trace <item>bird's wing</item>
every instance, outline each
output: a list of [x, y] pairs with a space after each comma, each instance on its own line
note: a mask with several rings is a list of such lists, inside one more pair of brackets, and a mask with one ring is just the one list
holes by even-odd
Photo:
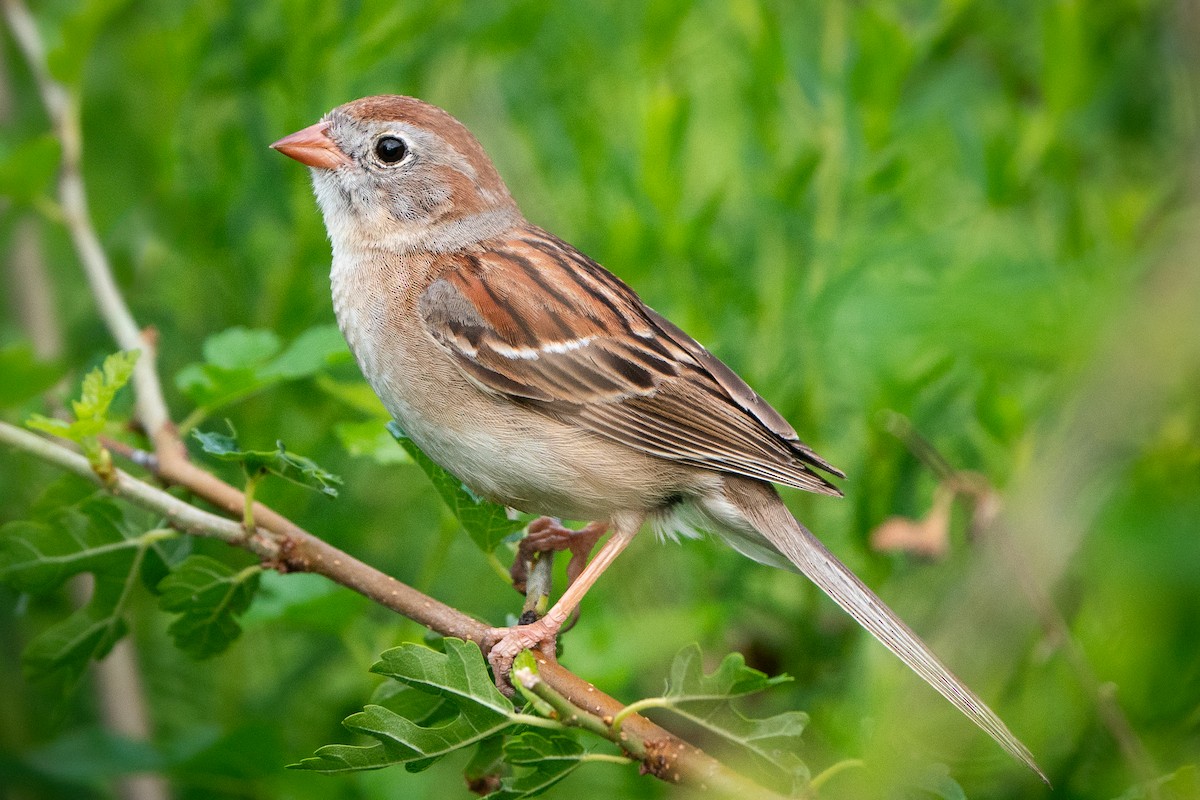
[[645, 305], [628, 286], [569, 245], [532, 226], [460, 258], [431, 284], [420, 299], [419, 312], [430, 335], [479, 387], [638, 450], [683, 464], [733, 473], [837, 496], [841, 494], [812, 468], [843, 475], [802, 443], [791, 426], [738, 376], [685, 333]]

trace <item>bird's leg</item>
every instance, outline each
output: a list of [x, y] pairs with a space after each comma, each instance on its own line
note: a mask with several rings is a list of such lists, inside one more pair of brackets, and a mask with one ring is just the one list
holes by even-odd
[[637, 531], [637, 526], [617, 526], [613, 533], [600, 549], [593, 560], [584, 567], [559, 599], [542, 618], [530, 623], [507, 628], [496, 628], [489, 631], [481, 645], [487, 653], [498, 686], [507, 687], [509, 672], [514, 658], [525, 649], [536, 648], [547, 659], [554, 660], [554, 645], [557, 634], [593, 583], [626, 547]]
[[[548, 572], [553, 553], [565, 550], [571, 551], [571, 558], [567, 570], [568, 585], [573, 583], [586, 566], [591, 551], [600, 537], [607, 531], [608, 525], [604, 522], [593, 522], [578, 531], [563, 526], [559, 520], [551, 517], [540, 517], [528, 525], [527, 533], [520, 543], [510, 572], [515, 590], [526, 594], [527, 598], [519, 624], [527, 624], [536, 620], [538, 615], [536, 609], [545, 596], [540, 585], [526, 587], [532, 571]], [[547, 583], [542, 575], [543, 580], [534, 581], [535, 585]], [[544, 588], [548, 594], [548, 583]]]

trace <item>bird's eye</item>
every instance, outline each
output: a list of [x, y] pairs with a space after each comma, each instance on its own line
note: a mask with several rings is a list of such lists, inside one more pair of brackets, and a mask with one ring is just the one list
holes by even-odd
[[382, 163], [393, 164], [398, 162], [404, 158], [408, 151], [406, 143], [401, 139], [394, 136], [388, 135], [379, 138], [375, 146], [375, 153]]

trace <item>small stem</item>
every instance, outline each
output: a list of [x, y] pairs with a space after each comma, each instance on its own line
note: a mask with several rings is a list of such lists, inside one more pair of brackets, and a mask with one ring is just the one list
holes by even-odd
[[169, 528], [159, 528], [150, 530], [138, 537], [138, 541], [147, 547], [160, 541], [164, 541], [179, 537], [181, 535], [179, 531]]
[[254, 511], [254, 496], [258, 485], [266, 474], [262, 469], [252, 475], [247, 472], [244, 490], [243, 515], [243, 527], [248, 535], [252, 536], [256, 530]]
[[633, 759], [623, 756], [613, 754], [597, 753], [587, 753], [579, 757], [579, 762], [602, 762], [626, 765], [637, 763]]
[[[526, 624], [542, 617], [546, 611], [552, 586], [554, 553], [550, 551], [535, 554], [532, 568], [529, 571], [526, 581], [526, 599], [522, 609], [521, 622]], [[522, 557], [519, 551], [517, 557]]]
[[656, 708], [668, 708], [675, 704], [668, 698], [662, 697], [652, 697], [637, 701], [626, 706], [614, 716], [611, 725], [614, 731], [620, 732], [622, 722], [632, 714], [641, 714], [645, 709]]
[[535, 727], [558, 730], [562, 730], [568, 726], [558, 721], [530, 714], [515, 713], [510, 716], [510, 720], [515, 724], [526, 725], [531, 727]]
[[812, 779], [809, 783], [810, 792], [817, 793], [825, 783], [842, 772], [855, 768], [861, 768], [865, 766], [865, 762], [860, 759], [847, 759], [834, 764]]
[[[278, 546], [259, 537], [249, 540], [244, 530], [235, 522], [197, 508], [114, 467], [114, 479], [110, 492], [136, 505], [162, 515], [176, 528], [187, 533], [220, 539], [228, 543], [251, 549], [261, 557], [273, 559], [279, 557]], [[105, 486], [85, 457], [61, 445], [12, 425], [0, 421], [0, 442], [28, 452], [45, 461], [100, 485]]]
[[489, 565], [506, 584], [512, 585], [512, 578], [509, 569], [503, 565], [494, 551], [487, 554], [486, 560]]
[[550, 706], [558, 716], [562, 725], [581, 728], [600, 736], [616, 744], [639, 761], [643, 761], [647, 755], [646, 743], [639, 737], [621, 733], [612, 727], [603, 719], [575, 705], [569, 700], [549, 686], [533, 669], [521, 668], [513, 671], [513, 677], [526, 689]]

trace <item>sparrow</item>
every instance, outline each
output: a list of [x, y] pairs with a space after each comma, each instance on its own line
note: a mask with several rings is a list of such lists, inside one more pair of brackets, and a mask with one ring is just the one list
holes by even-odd
[[1014, 757], [1045, 778], [1029, 751], [994, 713], [883, 602], [786, 509], [773, 483], [840, 497], [828, 476], [845, 476], [803, 442], [788, 422], [724, 363], [640, 299], [624, 282], [566, 242], [527, 221], [482, 146], [464, 125], [444, 110], [409, 96], [366, 97], [335, 108], [316, 123], [270, 145], [308, 167], [332, 248], [331, 293], [338, 323], [364, 375], [394, 419], [423, 451], [479, 495], [528, 513], [595, 522], [611, 531], [609, 538], [545, 616], [530, 624], [494, 630], [488, 657], [498, 678], [521, 650], [551, 642], [591, 585], [645, 525], [668, 537], [715, 534], [743, 555], [762, 563], [801, 572]]

